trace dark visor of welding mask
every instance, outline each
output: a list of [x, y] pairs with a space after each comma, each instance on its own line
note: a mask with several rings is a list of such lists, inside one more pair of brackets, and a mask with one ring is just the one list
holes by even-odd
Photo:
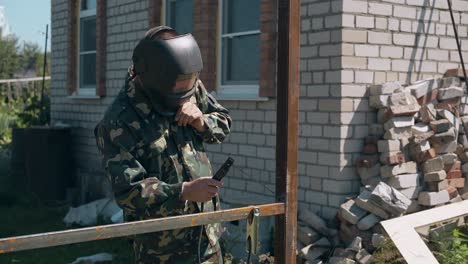
[[203, 64], [199, 47], [197, 43], [191, 34], [186, 34], [180, 36], [164, 39], [150, 40], [146, 39], [141, 41], [136, 48], [143, 58], [140, 62], [145, 65], [135, 65], [137, 71], [144, 72], [145, 78], [151, 80], [148, 89], [150, 93], [158, 97], [165, 107], [172, 111], [176, 111], [180, 100], [190, 97], [195, 91], [196, 78], [198, 78], [198, 73], [203, 69]]

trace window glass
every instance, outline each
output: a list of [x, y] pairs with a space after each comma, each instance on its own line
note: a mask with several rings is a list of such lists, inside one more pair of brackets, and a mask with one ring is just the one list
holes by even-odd
[[181, 34], [193, 32], [193, 0], [167, 0], [168, 5], [168, 10], [166, 10], [167, 20], [166, 19], [167, 24]]

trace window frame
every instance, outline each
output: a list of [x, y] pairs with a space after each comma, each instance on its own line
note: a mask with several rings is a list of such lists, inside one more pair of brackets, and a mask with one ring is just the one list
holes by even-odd
[[[83, 0], [79, 0], [78, 7], [78, 16], [77, 31], [78, 35], [77, 46], [77, 72], [78, 74], [76, 82], [76, 88], [77, 86], [76, 92], [77, 96], [92, 96], [92, 97], [96, 96], [97, 86], [97, 77], [96, 79], [96, 83], [94, 87], [81, 87], [80, 82], [81, 84], [81, 79], [82, 75], [81, 74], [80, 59], [81, 55], [92, 54], [96, 54], [97, 59], [97, 51], [98, 47], [93, 51], [80, 52], [81, 42], [81, 20], [84, 18], [88, 18], [93, 17], [97, 21], [97, 2], [96, 4], [96, 8], [82, 11], [81, 8], [81, 4]], [[96, 24], [96, 31], [97, 29], [97, 23]]]
[[[224, 64], [223, 51], [223, 47], [222, 43], [224, 38], [230, 38], [243, 36], [256, 35], [258, 34], [259, 38], [259, 48], [261, 43], [260, 42], [261, 32], [260, 28], [256, 30], [245, 31], [233, 33], [223, 34], [223, 30], [224, 24], [226, 20], [223, 14], [225, 1], [232, 1], [230, 0], [219, 0], [218, 3], [218, 29], [217, 40], [218, 44], [217, 53], [217, 77], [216, 84], [218, 88], [216, 92], [216, 96], [225, 99], [234, 98], [238, 98], [242, 99], [247, 98], [259, 98], [260, 82], [260, 75], [257, 84], [223, 84], [223, 74], [226, 69]], [[258, 66], [260, 71], [260, 62]]]
[[[161, 11], [161, 24], [163, 25], [172, 27], [170, 24], [170, 18], [171, 20], [170, 12], [168, 12], [170, 7], [170, 3], [172, 2], [176, 2], [178, 0], [162, 0]], [[192, 33], [193, 35], [194, 27], [194, 20], [192, 15], [192, 32], [185, 32], [186, 33]], [[192, 0], [192, 4], [195, 5], [195, 0]], [[183, 32], [179, 32], [179, 33], [183, 33]]]

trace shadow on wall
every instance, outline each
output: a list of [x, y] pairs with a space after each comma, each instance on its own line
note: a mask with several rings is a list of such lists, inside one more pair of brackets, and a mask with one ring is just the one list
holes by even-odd
[[[408, 69], [407, 71], [408, 73], [406, 81], [406, 84], [410, 84], [412, 79], [413, 71], [416, 75], [417, 73], [416, 80], [421, 79], [421, 70], [427, 45], [428, 37], [429, 30], [431, 26], [434, 13], [434, 5], [436, 0], [433, 0], [431, 5], [429, 0], [425, 0], [422, 8], [420, 16], [418, 20], [418, 26], [417, 30], [415, 34], [415, 39]], [[424, 19], [427, 12], [430, 12], [428, 18], [427, 26], [424, 23]], [[421, 46], [419, 43], [422, 37], [424, 41]], [[418, 54], [418, 48], [422, 48], [422, 51]], [[419, 58], [416, 57], [419, 55]]]

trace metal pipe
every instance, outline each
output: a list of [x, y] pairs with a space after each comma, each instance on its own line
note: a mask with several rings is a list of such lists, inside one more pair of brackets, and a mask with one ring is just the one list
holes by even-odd
[[12, 237], [0, 239], [0, 254], [5, 253], [48, 247], [106, 239], [153, 232], [184, 228], [223, 222], [247, 219], [248, 215], [253, 209], [258, 208], [261, 216], [271, 216], [280, 214], [284, 214], [284, 203], [275, 203], [271, 204], [259, 205], [197, 214], [163, 218], [123, 223], [60, 231]]

